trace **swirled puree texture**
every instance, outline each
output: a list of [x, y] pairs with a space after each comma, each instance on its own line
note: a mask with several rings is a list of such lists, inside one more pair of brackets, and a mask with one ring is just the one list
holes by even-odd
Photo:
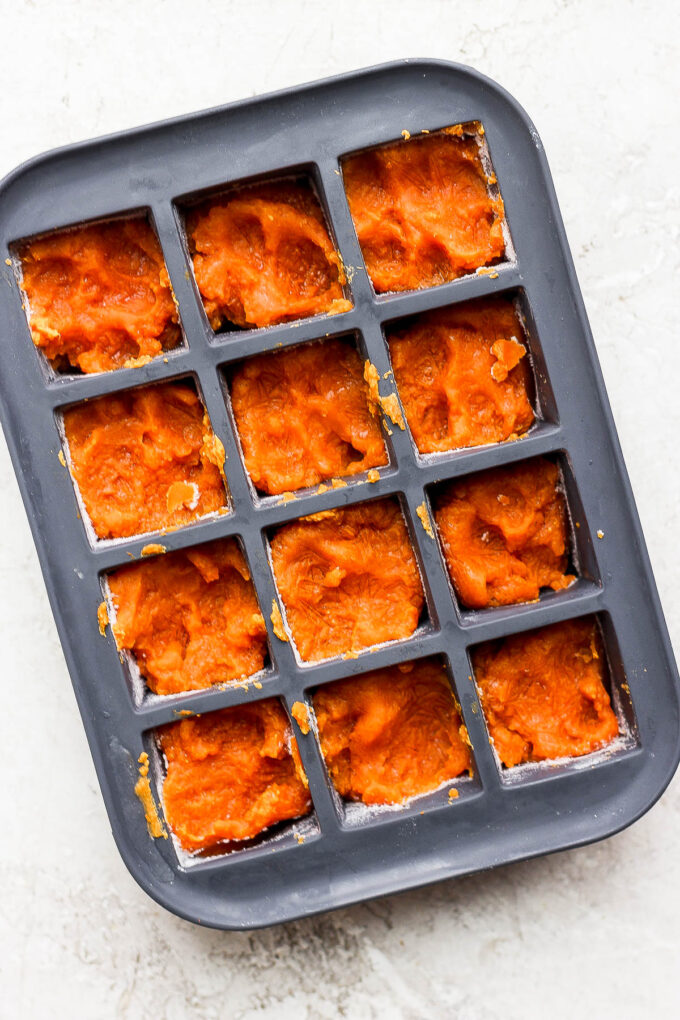
[[574, 580], [574, 575], [568, 573], [568, 533], [565, 501], [559, 486], [559, 472], [556, 464], [544, 458], [536, 459], [480, 473], [449, 484], [436, 499], [435, 517], [448, 569], [456, 592], [463, 606], [474, 609], [538, 600], [541, 588], [564, 589]]
[[393, 804], [430, 791], [458, 776], [472, 765], [468, 738], [443, 665], [437, 659], [427, 659], [378, 670], [322, 687], [314, 694], [313, 701], [322, 751], [333, 782], [342, 797], [368, 804]]
[[77, 368], [86, 373], [115, 369], [145, 361], [177, 345], [180, 339], [178, 316], [160, 245], [148, 221], [142, 218], [133, 218], [75, 228], [28, 242], [20, 250], [24, 289], [28, 302], [30, 328], [34, 344], [42, 350], [57, 370]]
[[343, 164], [343, 175], [348, 202], [369, 275], [377, 293], [424, 288], [444, 283], [498, 261], [504, 254], [505, 246], [502, 227], [504, 212], [501, 197], [490, 193], [490, 186], [495, 185], [495, 178], [487, 175], [482, 163], [476, 125], [459, 126], [360, 153], [346, 159]]
[[607, 670], [600, 634], [594, 618], [589, 617], [557, 624], [479, 647], [473, 655], [474, 672], [490, 734], [499, 757], [505, 766], [511, 767], [524, 762], [586, 754], [604, 746], [618, 736], [619, 728], [606, 688]]
[[231, 388], [232, 407], [241, 442], [247, 469], [255, 486], [264, 493], [275, 494], [314, 485], [334, 477], [353, 475], [387, 463], [387, 454], [378, 422], [371, 412], [368, 387], [363, 378], [363, 367], [356, 347], [349, 340], [332, 339], [250, 359], [238, 367], [232, 377]]
[[266, 629], [243, 553], [234, 539], [225, 539], [128, 565], [110, 574], [107, 578], [116, 612], [113, 631], [118, 647], [132, 653], [149, 688], [159, 696], [204, 688], [215, 684], [249, 676], [263, 668], [266, 652]]
[[159, 729], [159, 743], [167, 761], [167, 772], [162, 791], [165, 818], [183, 848], [190, 852], [210, 850], [227, 841], [249, 840], [276, 823], [308, 814], [311, 808], [307, 781], [287, 715], [277, 699], [265, 699], [184, 720]]
[[212, 432], [208, 418], [193, 386], [185, 383], [169, 383], [133, 389], [80, 404], [63, 412], [72, 473], [97, 537], [104, 539], [129, 536], [160, 528], [176, 528], [227, 505], [221, 466], [225, 457], [222, 445]]
[[295, 521], [280, 528], [271, 540], [271, 554], [275, 577], [295, 644], [303, 660], [316, 660], [344, 653], [349, 654], [382, 642], [409, 637], [417, 627], [424, 602], [422, 583], [404, 519], [397, 500], [383, 499], [335, 510], [324, 511]]
[[486, 299], [454, 306], [422, 315], [392, 332], [388, 339], [394, 375], [408, 424], [419, 451], [424, 454], [510, 440], [524, 434], [534, 422], [534, 412], [529, 399], [530, 373], [521, 323], [512, 302], [504, 299]]
[[342, 288], [346, 280], [341, 260], [329, 235], [321, 208], [309, 183], [302, 180], [284, 180], [239, 189], [204, 203], [188, 214], [187, 226], [196, 280], [210, 324], [216, 330], [230, 324], [240, 327], [261, 327], [322, 313], [334, 314], [348, 310], [352, 304], [344, 297]]

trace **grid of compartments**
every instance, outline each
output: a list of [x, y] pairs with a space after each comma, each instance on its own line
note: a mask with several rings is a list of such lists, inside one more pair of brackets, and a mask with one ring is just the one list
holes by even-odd
[[[265, 764], [247, 780], [258, 785], [258, 811], [243, 776], [231, 783], [253, 817], [199, 836], [188, 818], [175, 845], [181, 865], [207, 854], [237, 862], [240, 852], [319, 839], [338, 826], [389, 824], [395, 813], [449, 810], [492, 785], [538, 781], [546, 774], [595, 765], [636, 745], [634, 716], [611, 624], [606, 614], [593, 615], [593, 596], [600, 588], [594, 535], [582, 508], [531, 309], [523, 290], [483, 129], [472, 123], [343, 157], [336, 168], [231, 184], [209, 194], [184, 196], [137, 216], [133, 242], [141, 249], [128, 320], [105, 322], [105, 358], [93, 361], [75, 330], [68, 351], [52, 348], [49, 322], [31, 326], [49, 384], [55, 387], [55, 420], [103, 588], [100, 619], [150, 759], [139, 764], [146, 807], [153, 814], [153, 792], [168, 813], [201, 778], [194, 743], [211, 744], [211, 773], [237, 775], [242, 749], [228, 734], [235, 729]], [[464, 184], [476, 196], [475, 246], [462, 244], [466, 224], [441, 237], [418, 196], [385, 202], [418, 145], [430, 147], [420, 173], [440, 176], [438, 145], [459, 144]], [[544, 661], [563, 667], [575, 662], [563, 708], [572, 714], [569, 733], [532, 731]], [[371, 731], [354, 748], [367, 767], [349, 769], [341, 732], [358, 703], [375, 716], [389, 709], [403, 738], [401, 759]], [[194, 638], [172, 626], [181, 605], [200, 625]], [[446, 221], [461, 198], [454, 188], [438, 216]], [[515, 716], [503, 712], [503, 693], [515, 684]], [[105, 227], [131, 244], [126, 218]], [[428, 790], [418, 788], [417, 770], [431, 770]], [[296, 557], [314, 560], [314, 571], [301, 575]], [[533, 683], [521, 685], [515, 664], [521, 660]], [[113, 280], [107, 258], [103, 287], [130, 286]], [[16, 248], [26, 286], [26, 247]], [[349, 562], [362, 566], [343, 590]], [[158, 316], [151, 332], [144, 327], [150, 307]], [[279, 805], [267, 801], [273, 784], [279, 789]], [[589, 706], [573, 716], [575, 695]], [[113, 464], [124, 448], [124, 475]], [[225, 265], [236, 267], [222, 287]]]

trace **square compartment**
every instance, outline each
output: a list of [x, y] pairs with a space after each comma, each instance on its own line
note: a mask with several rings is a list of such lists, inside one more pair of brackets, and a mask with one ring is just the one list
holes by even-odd
[[[56, 421], [63, 448], [61, 455], [70, 472], [82, 518], [91, 542], [132, 538], [141, 535], [178, 529], [211, 514], [230, 512], [223, 468], [224, 447], [214, 434], [194, 377], [184, 377], [115, 392], [83, 402], [59, 408]], [[125, 476], [120, 473], [120, 464], [133, 461]], [[159, 453], [164, 443], [167, 453], [159, 465]], [[93, 432], [96, 428], [101, 444], [93, 445]], [[131, 435], [122, 429], [126, 422], [131, 426]], [[149, 478], [143, 477], [147, 459]], [[115, 493], [119, 495], [117, 504], [111, 504]]]
[[[447, 306], [387, 323], [384, 330], [397, 389], [418, 458], [426, 460], [441, 459], [485, 445], [497, 445], [532, 434], [542, 422], [557, 423], [556, 405], [524, 291], [515, 290]], [[514, 363], [515, 339], [527, 352]]]
[[[512, 462], [436, 484], [428, 492], [432, 516], [453, 599], [462, 623], [474, 622], [482, 612], [516, 616], [540, 600], [570, 598], [576, 590], [600, 584], [593, 545], [572, 471], [564, 452]], [[454, 528], [465, 550], [466, 560], [457, 557], [456, 572], [468, 590], [462, 596], [449, 569], [441, 518], [445, 512], [450, 518], [449, 528]], [[532, 518], [525, 521], [526, 541], [522, 549], [517, 544], [519, 535], [512, 535], [512, 517], [506, 514], [506, 534], [499, 527], [495, 501], [508, 507], [515, 518], [521, 513]], [[564, 536], [564, 551], [561, 555], [551, 548], [552, 536], [544, 534], [544, 540], [534, 541], [544, 528], [546, 514], [551, 518], [556, 542]], [[470, 485], [473, 490], [461, 512], [452, 515], [451, 494]], [[477, 553], [489, 554], [487, 568], [479, 566], [473, 571], [470, 542], [473, 537], [479, 539]], [[522, 490], [532, 482], [535, 473], [542, 503], [532, 511], [528, 505], [532, 490]], [[517, 591], [514, 599], [499, 589], [504, 580], [514, 580]], [[511, 488], [516, 478], [520, 485], [510, 497], [501, 488]], [[488, 593], [488, 583], [498, 589], [497, 595]], [[492, 603], [482, 604], [482, 597], [491, 597]], [[505, 505], [498, 496], [508, 501]]]
[[[149, 770], [157, 792], [161, 822], [171, 841], [180, 864], [184, 867], [227, 857], [241, 858], [243, 852], [292, 849], [320, 834], [313, 803], [300, 757], [292, 752], [297, 746], [291, 722], [281, 698], [271, 697], [256, 699], [171, 722], [146, 733], [144, 742], [149, 760]], [[264, 820], [265, 826], [250, 836], [245, 830], [210, 842], [209, 837], [191, 839], [193, 846], [179, 836], [171, 824], [173, 809], [168, 810], [166, 785], [170, 768], [169, 751], [175, 765], [193, 767], [188, 789], [195, 791], [201, 781], [211, 778], [224, 795], [234, 788], [243, 800], [243, 806], [234, 811], [234, 831], [238, 828], [237, 821], [250, 822], [252, 829]], [[284, 804], [277, 810], [269, 804], [269, 819], [244, 819], [246, 804], [253, 811], [259, 798], [261, 811], [266, 814], [267, 802], [263, 794], [285, 786]], [[224, 811], [229, 805], [227, 800], [215, 813], [214, 821], [226, 823], [231, 816]], [[181, 747], [172, 739], [177, 726], [185, 728]], [[248, 789], [257, 779], [262, 788], [248, 800]], [[199, 753], [192, 756], [191, 740], [203, 740]], [[198, 824], [194, 818], [190, 824], [195, 828]], [[246, 776], [243, 767], [249, 762]], [[187, 733], [189, 727], [196, 731]]]
[[[431, 607], [426, 590], [412, 527], [398, 497], [392, 496], [342, 506], [292, 520], [271, 530], [269, 537], [269, 556], [280, 604], [272, 608], [285, 639], [290, 641], [300, 664], [307, 665], [338, 657], [353, 658], [393, 642], [412, 640], [429, 626]], [[395, 551], [398, 544], [407, 565], [399, 563]], [[367, 622], [378, 621], [373, 636]]]
[[316, 316], [339, 314], [350, 310], [352, 305], [342, 259], [332, 235], [329, 219], [319, 198], [321, 192], [307, 168], [293, 173], [274, 175], [243, 181], [180, 200], [180, 211], [186, 244], [198, 295], [210, 325], [215, 332], [257, 329]]
[[367, 352], [359, 347], [360, 337], [345, 334], [266, 352], [227, 367], [224, 371], [228, 391], [226, 396], [234, 428], [254, 496], [258, 500], [289, 495], [293, 492], [323, 492], [341, 480], [344, 484], [351, 479], [370, 483], [376, 481], [391, 469], [385, 432], [369, 398], [369, 388], [364, 376]]
[[261, 689], [271, 672], [271, 658], [265, 623], [241, 541], [236, 537], [228, 537], [127, 563], [102, 576], [102, 587], [109, 624], [136, 703], [236, 687]]
[[[327, 683], [310, 691], [308, 711], [341, 821], [350, 826], [388, 820], [396, 814], [440, 808], [482, 790], [475, 769], [474, 757], [447, 661], [441, 655], [411, 660]], [[413, 771], [424, 771], [430, 768], [430, 779], [421, 783]], [[352, 768], [353, 754], [364, 758]]]
[[[430, 288], [479, 271], [492, 272], [511, 257], [512, 251], [501, 195], [484, 136], [484, 127], [478, 122], [469, 122], [414, 136], [404, 129], [402, 139], [344, 156], [341, 163], [345, 192], [369, 278], [377, 294]], [[470, 251], [470, 235], [481, 236], [476, 251]], [[461, 211], [466, 200], [478, 208]]]
[[[503, 781], [512, 784], [553, 777], [603, 764], [635, 749], [638, 743], [634, 710], [614, 629], [608, 613], [570, 618], [547, 626], [511, 633], [503, 637], [474, 646], [470, 651], [471, 669], [494, 758]], [[531, 736], [536, 717], [541, 712], [552, 722], [562, 713], [572, 713], [563, 728], [541, 722], [539, 738], [546, 743], [536, 757]], [[514, 690], [516, 710], [510, 717], [503, 713], [503, 696]], [[559, 687], [570, 681], [573, 689], [560, 701]], [[488, 682], [498, 685], [484, 691], [480, 679], [483, 669]], [[550, 682], [549, 664], [557, 671]], [[576, 697], [582, 699], [578, 709], [573, 709]], [[531, 748], [527, 760], [523, 760], [528, 744]], [[542, 652], [545, 652], [546, 666], [542, 668]], [[494, 712], [494, 721], [490, 722], [489, 711]], [[560, 749], [551, 754], [550, 745]]]
[[48, 377], [98, 373], [138, 367], [185, 345], [177, 306], [159, 241], [148, 211], [137, 212], [73, 225], [18, 241], [11, 246], [12, 265], [23, 296], [23, 304], [35, 347]]

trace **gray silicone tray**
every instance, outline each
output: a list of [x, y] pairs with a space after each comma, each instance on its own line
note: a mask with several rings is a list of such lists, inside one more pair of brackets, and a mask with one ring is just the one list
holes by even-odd
[[[116, 842], [131, 873], [155, 900], [187, 919], [226, 929], [264, 925], [603, 838], [629, 824], [651, 806], [669, 781], [679, 757], [678, 677], [545, 158], [537, 133], [515, 101], [494, 83], [465, 67], [429, 61], [404, 61], [63, 149], [31, 161], [10, 175], [0, 188], [2, 366], [0, 385], [4, 426]], [[259, 678], [262, 688], [235, 686], [164, 698], [142, 694], [117, 653], [109, 628], [102, 638], [96, 621], [105, 573], [139, 555], [154, 535], [113, 542], [89, 540], [68, 471], [60, 463], [59, 415], [64, 406], [119, 389], [184, 376], [194, 377], [225, 452], [232, 511], [157, 538], [170, 550], [231, 534], [242, 540], [269, 630], [270, 665]], [[301, 494], [296, 502], [257, 498], [245, 474], [226, 396], [225, 372], [230, 364], [255, 353], [333, 335], [351, 335], [383, 376], [390, 366], [384, 331], [393, 321], [434, 307], [499, 293], [513, 293], [524, 312], [536, 383], [539, 421], [521, 441], [420, 458], [408, 433], [395, 428], [387, 439], [391, 463], [374, 485], [359, 477], [340, 490]], [[459, 783], [460, 798], [450, 804], [445, 789], [394, 810], [347, 810], [331, 789], [314, 734], [297, 737], [315, 808], [310, 820], [277, 830], [252, 846], [214, 858], [188, 861], [170, 840], [151, 840], [134, 787], [141, 750], [151, 754], [157, 798], [160, 764], [152, 731], [184, 709], [202, 713], [253, 698], [279, 696], [289, 708], [319, 684], [431, 653], [446, 657], [474, 749], [475, 777]], [[506, 209], [512, 255], [491, 275], [474, 275], [428, 290], [376, 297], [365, 271], [344, 193], [340, 159], [348, 153], [422, 131], [481, 120]], [[14, 261], [15, 242], [50, 229], [145, 210], [158, 233], [180, 310], [185, 346], [140, 368], [87, 376], [55, 375], [32, 345]], [[389, 495], [400, 498], [424, 578], [428, 617], [414, 636], [351, 659], [301, 666], [291, 644], [277, 640], [267, 617], [276, 592], [268, 561], [267, 534], [278, 524], [309, 512]], [[213, 334], [198, 298], [183, 232], [183, 208], [191, 198], [228, 183], [282, 172], [311, 174], [351, 279], [352, 311], [259, 330]], [[440, 480], [537, 455], [555, 455], [561, 462], [576, 535], [574, 551], [581, 577], [571, 588], [526, 605], [474, 613], [459, 611], [437, 545], [421, 527], [415, 511]], [[493, 754], [471, 676], [470, 651], [479, 642], [592, 612], [599, 614], [623, 736], [607, 751], [579, 759], [503, 771]], [[381, 381], [383, 395], [393, 390], [392, 380]]]

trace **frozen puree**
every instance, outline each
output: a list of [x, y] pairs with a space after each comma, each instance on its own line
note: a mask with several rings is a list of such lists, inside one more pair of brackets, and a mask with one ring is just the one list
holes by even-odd
[[342, 797], [370, 804], [391, 804], [433, 790], [471, 768], [471, 756], [467, 736], [444, 667], [437, 659], [428, 659], [373, 671], [364, 675], [325, 685], [316, 692], [313, 699], [322, 751], [335, 786]]
[[331, 480], [334, 476], [353, 475], [387, 463], [387, 455], [378, 422], [371, 412], [368, 387], [363, 379], [363, 366], [355, 346], [348, 340], [333, 339], [253, 358], [238, 367], [232, 378], [231, 393], [232, 405], [248, 471], [255, 485], [266, 493], [277, 494]]
[[194, 388], [184, 383], [168, 383], [125, 391], [80, 404], [65, 411], [64, 422], [73, 475], [98, 538], [125, 537], [155, 529], [180, 526], [227, 505], [222, 473], [224, 450], [212, 432], [208, 418]]
[[567, 572], [567, 518], [564, 498], [558, 486], [559, 476], [557, 465], [544, 457], [479, 473], [448, 484], [435, 500], [435, 517], [451, 579], [462, 605], [473, 609], [537, 600], [542, 587], [558, 590], [567, 587], [575, 578]]
[[214, 684], [248, 676], [262, 669], [266, 653], [266, 629], [244, 556], [235, 539], [224, 539], [125, 566], [109, 575], [108, 580], [116, 612], [113, 630], [118, 647], [132, 652], [149, 689], [161, 695], [204, 688]]
[[534, 412], [529, 399], [530, 371], [523, 342], [524, 335], [514, 304], [504, 299], [484, 299], [426, 313], [390, 332], [389, 343], [394, 375], [409, 426], [420, 453], [431, 453], [505, 441], [522, 435], [534, 423]]
[[155, 233], [144, 218], [133, 218], [85, 226], [52, 234], [26, 243], [20, 250], [24, 288], [29, 304], [29, 320], [33, 340], [58, 370], [73, 367], [89, 373], [119, 368], [139, 360], [145, 361], [176, 345], [180, 338], [177, 313], [162, 252]]
[[586, 754], [607, 744], [618, 735], [619, 729], [605, 685], [607, 675], [606, 662], [599, 632], [594, 617], [587, 617], [516, 635], [479, 647], [473, 655], [474, 672], [490, 734], [496, 750], [504, 765], [511, 767], [523, 762]]
[[491, 196], [489, 189], [490, 182], [482, 165], [477, 137], [458, 127], [359, 153], [343, 161], [343, 173], [348, 202], [369, 275], [377, 293], [424, 288], [444, 283], [502, 258], [505, 248], [502, 225], [503, 204], [499, 196]]
[[163, 784], [162, 797], [166, 821], [186, 851], [209, 849], [224, 841], [240, 841], [252, 838], [271, 825], [308, 814], [311, 808], [308, 786], [288, 717], [277, 699], [267, 699], [220, 710], [165, 726], [159, 732], [160, 745], [167, 760], [167, 775]]
[[190, 211], [187, 222], [195, 276], [208, 318], [214, 330], [230, 324], [241, 327], [261, 327], [325, 312], [336, 313], [348, 310], [352, 304], [343, 297], [342, 285], [346, 282], [341, 260], [329, 235], [321, 208], [309, 184], [305, 181], [285, 180], [242, 188], [208, 201]]
[[415, 557], [398, 501], [383, 499], [335, 510], [330, 510], [297, 520], [280, 528], [271, 541], [272, 560], [277, 583], [293, 638], [303, 660], [313, 660], [358, 650], [386, 641], [409, 637], [417, 627], [424, 600], [422, 585]]

